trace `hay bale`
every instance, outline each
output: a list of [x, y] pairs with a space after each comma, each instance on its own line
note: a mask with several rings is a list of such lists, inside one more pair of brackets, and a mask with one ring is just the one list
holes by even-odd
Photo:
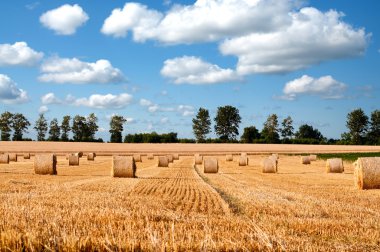
[[370, 157], [366, 158], [358, 158], [355, 165], [354, 174], [355, 185], [360, 189], [380, 189], [380, 157]]
[[111, 175], [113, 177], [122, 177], [133, 178], [135, 177], [136, 167], [135, 161], [133, 157], [121, 156], [113, 156], [112, 170]]
[[7, 154], [0, 154], [0, 164], [9, 164], [9, 155]]
[[178, 153], [174, 153], [173, 155], [172, 153], [173, 159], [174, 160], [179, 160], [179, 154]]
[[17, 162], [17, 154], [15, 153], [10, 153], [9, 156], [9, 161]]
[[35, 174], [44, 175], [57, 175], [56, 164], [57, 164], [57, 160], [55, 155], [53, 154], [36, 154], [34, 160], [34, 168]]
[[204, 161], [204, 173], [218, 173], [218, 162], [217, 158], [205, 158]]
[[154, 155], [152, 154], [147, 154], [147, 159], [149, 160], [153, 160], [154, 159]]
[[227, 154], [226, 157], [226, 161], [228, 162], [233, 161], [233, 155], [231, 154]]
[[70, 166], [79, 166], [79, 154], [78, 156], [76, 152], [75, 154], [73, 154], [68, 157], [69, 165]]
[[141, 155], [142, 154], [134, 154], [133, 157], [135, 162], [142, 162]]
[[327, 159], [326, 164], [326, 172], [329, 173], [343, 173], [344, 171], [343, 160], [340, 158], [334, 158], [332, 159]]
[[167, 155], [168, 161], [169, 163], [173, 163], [174, 160], [173, 155], [169, 155], [171, 154]]
[[197, 165], [201, 165], [203, 162], [203, 157], [198, 154], [195, 154], [194, 159], [194, 164]]
[[243, 155], [239, 157], [239, 166], [248, 166], [248, 158], [247, 156], [243, 156]]
[[310, 158], [309, 156], [302, 156], [301, 159], [301, 164], [306, 164], [306, 165], [311, 163]]
[[30, 153], [23, 153], [23, 158], [26, 159], [30, 159]]
[[168, 167], [169, 165], [169, 161], [167, 156], [161, 156], [159, 157], [158, 158], [158, 165], [156, 166], [161, 167]]
[[313, 155], [309, 155], [310, 161], [316, 161], [317, 159], [317, 155], [311, 154]]
[[269, 157], [264, 159], [261, 164], [262, 168], [262, 172], [265, 173], [277, 173], [278, 169], [277, 168], [277, 159], [275, 157], [271, 156]]
[[95, 157], [96, 157], [96, 153], [88, 153], [87, 156], [87, 160], [90, 161], [94, 161]]
[[83, 152], [78, 152], [74, 154], [80, 158], [83, 156]]

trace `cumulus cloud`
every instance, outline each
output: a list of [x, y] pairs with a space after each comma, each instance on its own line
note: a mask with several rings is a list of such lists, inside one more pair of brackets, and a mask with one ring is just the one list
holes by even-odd
[[71, 59], [67, 58], [52, 57], [44, 62], [41, 67], [41, 74], [38, 79], [43, 82], [64, 83], [80, 84], [97, 83], [105, 84], [106, 83], [120, 83], [126, 80], [122, 73], [119, 69], [113, 67], [109, 61], [103, 59], [99, 60], [94, 63], [88, 62], [83, 62], [76, 58]]
[[44, 95], [41, 98], [41, 100], [42, 104], [46, 105], [55, 104], [60, 104], [63, 102], [58, 98], [56, 97], [54, 93], [48, 93]]
[[0, 75], [0, 102], [7, 104], [19, 104], [24, 103], [29, 101], [29, 99], [26, 91], [17, 87], [17, 85], [12, 79], [5, 75], [1, 74]]
[[130, 94], [124, 93], [117, 95], [110, 94], [102, 95], [98, 94], [94, 94], [87, 98], [86, 97], [82, 98], [75, 99], [73, 103], [73, 105], [78, 106], [84, 106], [92, 108], [103, 109], [120, 109], [124, 108], [132, 102], [133, 98]]
[[196, 113], [194, 111], [194, 107], [187, 105], [179, 105], [177, 108], [177, 110], [181, 115], [185, 117], [188, 116], [192, 116]]
[[86, 23], [89, 17], [85, 11], [77, 4], [73, 5], [65, 4], [60, 7], [46, 12], [40, 16], [40, 21], [42, 25], [49, 29], [54, 30], [56, 34], [61, 35], [71, 35], [75, 34], [77, 29], [85, 23]]
[[38, 110], [39, 113], [42, 114], [43, 114], [49, 111], [49, 108], [47, 106], [43, 105], [41, 106], [40, 107]]
[[204, 61], [200, 58], [192, 56], [183, 56], [183, 57], [171, 59], [166, 60], [162, 69], [161, 70], [161, 75], [170, 79], [176, 84], [181, 84], [185, 83], [190, 84], [209, 84], [222, 83], [239, 80], [239, 78], [232, 69], [223, 69], [216, 65], [214, 65]]
[[324, 13], [314, 8], [310, 7], [308, 8], [303, 8], [298, 12], [294, 12], [290, 14], [292, 21], [290, 26], [275, 32], [265, 33], [252, 33], [248, 35], [229, 39], [223, 42], [220, 46], [221, 52], [225, 55], [232, 55], [238, 57], [237, 71], [240, 75], [244, 75], [258, 73], [283, 73], [305, 68], [325, 61], [330, 60], [359, 56], [365, 53], [368, 42], [369, 35], [365, 33], [364, 29], [355, 29], [348, 24], [342, 21], [343, 14], [332, 10]]
[[37, 52], [28, 46], [27, 42], [17, 42], [13, 44], [0, 44], [0, 66], [33, 66], [37, 64], [41, 60], [43, 56], [43, 52]]
[[347, 87], [347, 85], [334, 79], [332, 76], [324, 76], [319, 78], [315, 78], [305, 75], [300, 78], [291, 81], [286, 84], [283, 90], [283, 94], [280, 98], [288, 100], [295, 100], [298, 96], [307, 95], [315, 95], [320, 97], [324, 99], [338, 99], [343, 98], [343, 94]]
[[246, 34], [250, 32], [266, 32], [280, 29], [291, 21], [287, 14], [290, 10], [291, 6], [290, 1], [266, 0], [268, 1], [256, 0], [221, 0], [217, 1], [213, 0], [198, 0], [192, 5], [188, 5], [184, 6], [176, 5], [166, 13], [150, 9], [146, 6], [138, 3], [126, 3], [123, 8], [114, 9], [111, 14], [105, 21], [101, 30], [104, 34], [116, 37], [125, 37], [130, 30], [133, 34], [133, 39], [139, 42], [143, 42], [149, 39], [154, 39], [166, 44], [172, 44], [216, 41], [227, 37], [231, 37]]
[[190, 116], [194, 115], [194, 107], [193, 107], [189, 105], [167, 106], [163, 106], [155, 103], [149, 100], [145, 99], [140, 99], [140, 100], [139, 104], [144, 107], [148, 107], [147, 108], [150, 113], [163, 112], [176, 112], [182, 115], [183, 116]]

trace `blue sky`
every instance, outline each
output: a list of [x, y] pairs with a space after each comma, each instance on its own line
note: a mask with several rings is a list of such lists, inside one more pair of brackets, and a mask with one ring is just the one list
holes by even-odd
[[[281, 120], [289, 115], [293, 118], [295, 129], [305, 122], [316, 127], [327, 137], [339, 138], [345, 130], [346, 113], [360, 106], [368, 115], [379, 106], [380, 67], [379, 16], [380, 2], [376, 0], [356, 1], [335, 0], [331, 1], [218, 0], [180, 1], [141, 1], [135, 2], [96, 0], [89, 1], [20, 0], [18, 1], [0, 1], [0, 105], [1, 111], [22, 112], [33, 124], [41, 111], [50, 120], [56, 117], [60, 121], [64, 115], [87, 115], [93, 111], [98, 117], [101, 130], [97, 136], [108, 140], [109, 117], [114, 113], [129, 118], [124, 133], [177, 131], [180, 137], [192, 137], [191, 121], [199, 107], [207, 108], [214, 118], [218, 106], [231, 105], [238, 107], [242, 116], [241, 133], [244, 127], [253, 125], [260, 129], [268, 115], [276, 113]], [[35, 133], [31, 126], [29, 135], [34, 137]]]

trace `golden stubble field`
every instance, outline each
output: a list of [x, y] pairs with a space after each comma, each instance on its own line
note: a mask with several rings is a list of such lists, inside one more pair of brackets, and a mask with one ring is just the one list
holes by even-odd
[[[157, 158], [148, 161], [144, 155], [141, 163], [137, 163], [137, 178], [111, 178], [110, 173], [112, 156], [98, 156], [94, 162], [81, 158], [79, 167], [69, 167], [65, 156], [58, 156], [58, 176], [44, 176], [34, 175], [33, 160], [21, 160], [7, 164], [0, 164], [0, 250], [56, 250], [63, 251], [86, 250], [148, 250], [152, 251], [169, 250], [175, 251], [194, 250], [230, 250], [249, 251], [256, 250], [273, 251], [380, 251], [380, 190], [357, 190], [353, 183], [353, 164], [345, 162], [345, 172], [341, 174], [325, 174], [325, 161], [318, 160], [309, 165], [300, 165], [299, 156], [280, 155], [278, 174], [261, 174], [260, 163], [265, 154], [251, 154], [249, 166], [239, 168], [236, 155], [233, 162], [224, 162], [224, 156], [218, 156], [220, 168], [218, 174], [204, 174], [202, 166], [193, 167], [193, 156], [182, 156], [167, 168], [156, 168]], [[181, 148], [165, 145], [165, 152], [174, 149], [181, 154]], [[134, 150], [141, 153], [149, 147], [145, 145]], [[158, 151], [156, 146], [149, 151]], [[229, 148], [235, 151], [236, 145]], [[253, 147], [251, 153], [258, 151]], [[62, 152], [66, 152], [66, 143]], [[24, 146], [24, 151], [31, 151]]]

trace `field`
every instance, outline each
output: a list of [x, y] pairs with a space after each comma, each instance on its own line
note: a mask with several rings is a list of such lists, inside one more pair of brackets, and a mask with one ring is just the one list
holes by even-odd
[[[86, 250], [145, 250], [156, 251], [165, 250], [182, 251], [186, 250], [295, 251], [380, 251], [380, 190], [358, 190], [353, 184], [353, 166], [351, 160], [344, 161], [345, 170], [343, 174], [325, 174], [325, 161], [321, 158], [309, 165], [300, 165], [300, 153], [380, 152], [380, 147], [361, 146], [300, 146], [266, 145], [152, 145], [52, 143], [2, 143], [0, 145], [0, 152], [58, 152], [57, 176], [44, 176], [34, 175], [33, 160], [21, 160], [7, 164], [0, 164], [0, 251], [27, 250], [56, 250], [63, 251]], [[157, 158], [148, 161], [145, 155], [137, 165], [137, 178], [111, 178], [110, 171], [113, 153], [184, 153], [168, 168], [157, 168]], [[201, 165], [194, 167], [192, 155], [196, 152], [219, 158], [219, 174], [205, 174]], [[92, 161], [87, 161], [86, 157], [81, 158], [79, 167], [69, 167], [63, 153], [76, 150], [93, 151], [103, 154]], [[278, 174], [261, 174], [260, 162], [270, 152], [280, 153]], [[249, 166], [239, 168], [236, 154], [233, 162], [225, 162], [223, 153], [249, 152]]]

